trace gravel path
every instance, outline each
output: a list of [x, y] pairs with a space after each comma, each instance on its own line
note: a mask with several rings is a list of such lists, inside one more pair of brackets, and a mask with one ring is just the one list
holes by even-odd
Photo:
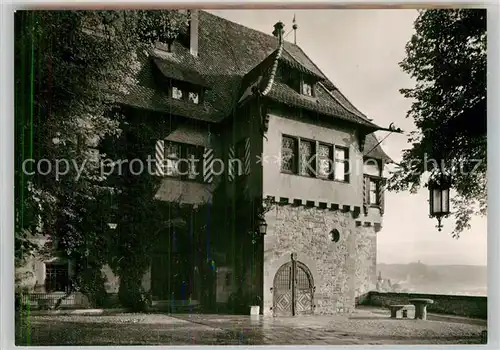
[[104, 316], [61, 315], [53, 316], [33, 316], [27, 319], [16, 318], [16, 345], [201, 345], [308, 345], [315, 344], [346, 345], [389, 344], [464, 344], [479, 343], [481, 331], [487, 329], [483, 325], [407, 319], [391, 319], [380, 313], [361, 312], [348, 316], [310, 316], [283, 318], [252, 318], [247, 316], [195, 315], [175, 315], [175, 317], [159, 314], [124, 314]]

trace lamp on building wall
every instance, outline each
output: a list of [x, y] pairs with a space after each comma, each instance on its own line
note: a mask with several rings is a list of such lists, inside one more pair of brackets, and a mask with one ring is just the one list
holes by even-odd
[[265, 220], [263, 215], [259, 215], [257, 219], [258, 229], [259, 234], [264, 235], [267, 233], [267, 226], [268, 226]]
[[430, 215], [431, 218], [434, 217], [439, 221], [437, 227], [440, 232], [443, 227], [441, 223], [442, 218], [447, 216], [450, 212], [450, 200], [449, 196], [451, 184], [450, 178], [441, 173], [439, 177], [434, 179], [431, 178], [428, 183], [429, 193]]

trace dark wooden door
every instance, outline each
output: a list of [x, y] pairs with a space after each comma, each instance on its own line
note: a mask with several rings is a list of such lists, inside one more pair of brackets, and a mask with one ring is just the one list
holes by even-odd
[[189, 300], [193, 296], [194, 254], [193, 245], [189, 236], [186, 232], [179, 230], [173, 230], [170, 232], [166, 232], [158, 244], [152, 257], [151, 274], [151, 291], [154, 299], [159, 300]]
[[292, 272], [292, 263], [290, 262], [281, 266], [278, 270], [275, 276], [273, 286], [273, 310], [274, 316], [289, 316], [293, 315], [293, 287], [292, 283], [293, 279]]
[[275, 276], [273, 286], [273, 312], [274, 316], [292, 316], [297, 315], [312, 314], [314, 309], [314, 302], [313, 298], [314, 288], [312, 276], [307, 266], [302, 263], [292, 259], [290, 262], [286, 263], [279, 268]]
[[294, 306], [294, 315], [312, 314], [314, 306], [313, 305], [313, 294], [314, 288], [310, 271], [305, 265], [299, 262], [295, 262], [295, 271], [294, 275], [295, 277]]

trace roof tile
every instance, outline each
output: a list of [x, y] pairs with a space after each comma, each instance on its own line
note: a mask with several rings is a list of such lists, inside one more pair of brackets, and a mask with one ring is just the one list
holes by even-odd
[[[130, 95], [122, 98], [122, 102], [143, 108], [178, 114], [188, 117], [213, 122], [219, 122], [230, 115], [237, 103], [253, 84], [258, 81], [261, 86], [267, 83], [266, 75], [273, 60], [272, 54], [278, 49], [278, 41], [276, 37], [227, 20], [204, 11], [199, 11], [199, 45], [197, 58], [189, 53], [189, 49], [179, 42], [174, 42], [171, 52], [156, 50], [151, 53], [152, 59], [144, 57], [138, 85], [132, 88]], [[282, 61], [293, 67], [320, 79], [329, 91], [322, 88], [318, 89], [317, 100], [312, 100], [300, 94], [283, 83], [276, 81], [268, 97], [283, 103], [317, 112], [365, 126], [370, 129], [379, 128], [348, 101], [298, 46], [285, 40]], [[170, 99], [166, 95], [165, 91], [156, 91], [154, 65], [155, 63], [163, 74], [175, 79], [184, 79], [193, 83], [211, 87], [205, 93], [203, 105], [195, 105]]]

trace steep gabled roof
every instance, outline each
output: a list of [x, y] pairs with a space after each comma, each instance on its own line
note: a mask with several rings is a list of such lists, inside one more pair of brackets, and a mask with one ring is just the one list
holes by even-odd
[[[188, 47], [177, 41], [172, 45], [171, 52], [154, 51], [147, 57], [142, 57], [142, 68], [138, 77], [139, 83], [131, 89], [129, 96], [124, 96], [119, 100], [125, 104], [212, 122], [220, 122], [231, 114], [238, 102], [251, 92], [251, 86], [268, 84], [268, 74], [279, 45], [276, 37], [227, 20], [204, 11], [199, 11], [199, 29], [198, 58], [191, 55]], [[285, 41], [279, 64], [285, 64], [314, 77], [322, 82], [316, 101], [311, 100], [280, 82], [276, 82], [267, 96], [272, 100], [352, 122], [372, 130], [380, 129], [353, 106], [318, 68], [310, 58], [295, 44]], [[168, 98], [164, 89], [155, 85], [154, 74], [159, 74], [158, 70], [168, 77], [187, 81], [208, 87], [202, 105], [191, 105]]]

